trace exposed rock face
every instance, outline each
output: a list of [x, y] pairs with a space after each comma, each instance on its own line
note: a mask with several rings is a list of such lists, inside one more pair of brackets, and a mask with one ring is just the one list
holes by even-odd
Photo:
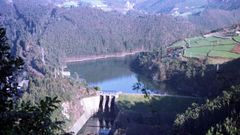
[[72, 120], [72, 123], [76, 122], [77, 119], [84, 113], [84, 109], [81, 103], [81, 101], [77, 100], [69, 102], [64, 102], [62, 105], [63, 111], [62, 109], [62, 113], [68, 120]]

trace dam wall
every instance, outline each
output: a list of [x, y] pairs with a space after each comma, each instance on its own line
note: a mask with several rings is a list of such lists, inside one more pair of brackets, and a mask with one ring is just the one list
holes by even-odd
[[[111, 112], [114, 110], [115, 104], [115, 98], [118, 98], [118, 94], [103, 93], [99, 93], [99, 94], [95, 96], [89, 97], [84, 98], [79, 100], [81, 107], [82, 105], [83, 114], [77, 118], [76, 122], [73, 125], [70, 129], [69, 132], [71, 132], [75, 135], [77, 134], [89, 119], [90, 118], [95, 114], [99, 112]], [[65, 116], [68, 116], [66, 112]]]
[[84, 112], [80, 117], [75, 123], [72, 128], [71, 128], [69, 132], [73, 132], [74, 135], [76, 135], [81, 129], [91, 116], [92, 116], [99, 110], [100, 96], [92, 96], [94, 97], [89, 97], [81, 99], [80, 102], [80, 103], [83, 107]]

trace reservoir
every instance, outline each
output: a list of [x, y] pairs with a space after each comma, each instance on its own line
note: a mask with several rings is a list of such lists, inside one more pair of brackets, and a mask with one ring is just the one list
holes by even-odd
[[[139, 93], [143, 94], [141, 90], [136, 90], [132, 87], [137, 83], [142, 84], [146, 89], [152, 93], [161, 94], [175, 95], [175, 91], [167, 90], [161, 86], [148, 79], [147, 79], [131, 70], [131, 63], [135, 58], [137, 56], [125, 56], [127, 57], [115, 58], [110, 58], [94, 60], [85, 61], [81, 62], [69, 63], [68, 68], [70, 71], [73, 78], [84, 78], [88, 85], [92, 87], [99, 86], [103, 92], [120, 92], [132, 94]], [[114, 110], [108, 111], [103, 111], [99, 110], [99, 112], [94, 115], [89, 119], [78, 133], [78, 135], [85, 135], [89, 134], [98, 135], [108, 135], [112, 128], [115, 119], [118, 112], [118, 109]], [[170, 118], [173, 120], [176, 112], [170, 112], [165, 113], [168, 114], [175, 114]], [[176, 95], [177, 96], [183, 98], [179, 95]], [[175, 101], [169, 101], [170, 103]], [[178, 108], [178, 106], [175, 107]]]
[[80, 78], [84, 78], [88, 84], [88, 85], [92, 87], [96, 86], [100, 87], [102, 91], [107, 92], [113, 92], [134, 93], [141, 93], [141, 91], [134, 90], [133, 87], [137, 82], [139, 82], [149, 89], [150, 89], [156, 93], [158, 93], [155, 86], [147, 79], [145, 79], [132, 71], [130, 67], [131, 61], [137, 56], [125, 56], [127, 57], [115, 58], [110, 58], [95, 60], [86, 61], [67, 64], [72, 76], [77, 76]]

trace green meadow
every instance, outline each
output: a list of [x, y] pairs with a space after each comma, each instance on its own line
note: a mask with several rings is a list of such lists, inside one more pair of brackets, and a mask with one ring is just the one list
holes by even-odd
[[150, 99], [146, 98], [142, 95], [120, 95], [117, 101], [118, 108], [121, 110], [129, 110], [138, 112], [142, 112], [146, 113], [147, 112], [156, 111], [161, 113], [166, 112], [173, 112], [178, 113], [184, 111], [187, 107], [191, 105], [192, 103], [196, 102], [198, 103], [203, 101], [200, 99], [191, 98], [177, 97], [163, 96], [165, 97], [157, 96], [152, 96]]
[[184, 56], [187, 57], [194, 57], [198, 58], [200, 57], [204, 57], [209, 56], [207, 57], [212, 57], [231, 58], [229, 59], [235, 58], [239, 58], [240, 56], [240, 54], [239, 54], [232, 52], [233, 48], [238, 44], [236, 41], [240, 41], [240, 36], [236, 36], [238, 37], [234, 37], [234, 41], [233, 39], [222, 38], [216, 37], [206, 37], [208, 38], [202, 37], [198, 37], [190, 38], [180, 41], [177, 42], [170, 46], [172, 48], [186, 46], [186, 48], [184, 51]]

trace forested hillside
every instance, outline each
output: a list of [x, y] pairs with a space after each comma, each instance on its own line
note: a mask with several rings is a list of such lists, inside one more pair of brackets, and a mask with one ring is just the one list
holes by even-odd
[[[164, 96], [178, 98], [208, 99], [205, 104], [199, 105], [194, 104], [183, 113], [178, 115], [174, 125], [177, 134], [212, 134], [221, 132], [228, 134], [239, 134], [239, 93], [240, 58], [239, 47], [240, 35], [240, 20], [240, 5], [238, 0], [158, 0], [132, 0], [128, 1], [122, 0], [84, 0], [84, 2], [76, 0], [0, 0], [0, 27], [4, 27], [0, 31], [2, 53], [0, 61], [1, 80], [0, 84], [2, 101], [0, 107], [3, 113], [2, 126], [14, 133], [20, 131], [24, 134], [44, 134], [40, 132], [32, 133], [31, 125], [40, 125], [44, 130], [52, 127], [44, 124], [44, 122], [35, 120], [33, 113], [40, 114], [39, 110], [45, 112], [49, 115], [42, 114], [41, 120], [51, 121], [51, 119], [59, 118], [65, 121], [66, 130], [83, 116], [85, 106], [80, 99], [98, 94], [99, 87], [90, 88], [75, 72], [75, 79], [65, 70], [67, 61], [76, 58], [104, 58], [115, 55], [141, 53], [132, 64], [132, 69], [140, 74], [136, 79], [140, 82], [132, 89], [141, 89], [141, 79], [150, 78], [156, 86], [156, 92], [163, 90]], [[80, 69], [78, 64], [75, 71], [83, 73], [83, 68], [90, 72], [88, 79], [94, 77], [93, 81], [97, 82], [103, 78], [124, 75], [124, 70], [129, 68], [129, 60], [122, 63], [112, 62], [112, 65], [102, 61], [100, 65], [93, 63], [87, 63]], [[22, 115], [26, 109], [32, 112], [22, 118], [12, 116], [12, 112], [18, 111]], [[62, 103], [62, 108], [58, 108], [54, 103], [60, 103], [57, 98], [42, 100], [46, 96], [58, 96]], [[211, 60], [219, 60], [228, 63], [214, 65], [207, 63]], [[149, 119], [157, 122], [156, 119], [141, 117], [140, 123]], [[165, 113], [170, 114], [172, 120], [177, 112], [166, 112]], [[142, 88], [142, 92], [148, 96], [148, 88]], [[131, 120], [126, 116], [126, 121], [131, 125]], [[48, 109], [47, 102], [55, 109]], [[110, 104], [110, 95], [105, 106]], [[121, 84], [112, 84], [118, 87], [129, 80]], [[161, 115], [160, 119], [169, 119]], [[226, 27], [233, 26], [233, 30]], [[151, 113], [158, 113], [153, 109]], [[24, 129], [30, 127], [26, 133]], [[2, 134], [6, 134], [3, 127]], [[167, 106], [157, 105], [162, 108]], [[208, 117], [210, 122], [206, 124]], [[173, 104], [181, 108], [178, 104]]]
[[[113, 13], [109, 12], [107, 13], [92, 9], [86, 8], [75, 8], [67, 11], [60, 9], [57, 11], [56, 15], [59, 21], [55, 20], [52, 24], [49, 25], [41, 40], [40, 39], [40, 44], [47, 46], [54, 44], [57, 44], [53, 47], [57, 47], [65, 51], [68, 57], [69, 56], [94, 55], [137, 50], [143, 48], [147, 49], [151, 49], [157, 46], [166, 45], [171, 42], [178, 38], [191, 35], [196, 33], [195, 29], [189, 22], [185, 21], [179, 21], [166, 15], [158, 16], [134, 15], [135, 14], [124, 15], [117, 13]], [[180, 32], [184, 28], [188, 30], [185, 32]], [[175, 23], [178, 23], [178, 25], [170, 25]], [[172, 28], [172, 30], [168, 30], [168, 28]]]
[[[239, 78], [240, 72], [239, 67], [240, 65], [239, 52], [235, 51], [231, 46], [239, 47], [238, 38], [239, 25], [234, 25], [234, 26], [217, 30], [201, 37], [195, 37], [186, 39], [183, 41], [179, 41], [166, 48], [159, 48], [159, 50], [141, 53], [132, 64], [133, 70], [153, 80], [157, 84], [159, 89], [167, 91], [168, 93], [189, 95], [206, 100], [202, 103], [194, 103], [185, 110], [177, 115], [170, 134], [179, 135], [204, 135], [202, 134], [211, 135], [215, 135], [219, 134], [226, 135], [239, 135], [239, 85], [240, 81]], [[195, 53], [202, 53], [205, 51], [202, 47], [211, 46], [212, 51], [207, 50], [207, 55], [194, 55], [194, 51], [192, 49], [198, 46]], [[232, 58], [224, 53], [224, 50], [234, 54], [238, 57]], [[208, 55], [215, 50], [221, 50], [220, 55]], [[147, 93], [147, 88], [142, 88], [143, 93]], [[184, 55], [188, 53], [187, 49], [190, 49], [190, 55]], [[231, 48], [226, 50], [226, 46]], [[224, 61], [227, 57], [228, 62]], [[212, 43], [217, 40], [216, 44]], [[216, 63], [211, 63], [213, 61]], [[209, 59], [214, 58], [213, 60]]]
[[126, 14], [122, 14], [117, 12], [105, 12], [101, 10], [85, 6], [74, 7], [70, 8], [60, 8], [51, 4], [35, 3], [31, 1], [27, 2], [16, 0], [12, 3], [6, 3], [2, 1], [0, 3], [0, 12], [2, 15], [3, 23], [8, 31], [9, 38], [13, 44], [12, 51], [14, 55], [18, 55], [23, 57], [28, 65], [32, 65], [33, 69], [43, 73], [45, 72], [43, 67], [46, 65], [54, 67], [57, 65], [63, 65], [65, 57], [82, 57], [105, 54], [113, 54], [117, 52], [129, 52], [139, 50], [152, 50], [161, 46], [166, 46], [178, 40], [208, 32], [215, 29], [220, 28], [234, 24], [240, 21], [240, 17], [235, 15], [240, 12], [240, 10], [234, 10], [208, 9], [200, 14], [192, 15], [187, 18], [181, 17], [174, 17], [168, 14], [155, 15], [143, 14], [137, 12], [131, 11]]
[[[139, 56], [132, 64], [133, 70], [148, 77], [157, 82], [161, 87], [162, 83], [165, 87], [161, 89], [172, 90], [174, 91], [174, 93], [191, 95], [196, 96], [209, 96], [209, 97], [218, 95], [223, 89], [227, 89], [233, 85], [237, 85], [240, 81], [238, 77], [240, 73], [238, 68], [239, 66], [239, 59], [220, 65], [221, 66], [207, 64], [206, 60], [193, 59], [189, 59], [186, 61], [182, 61], [178, 59], [172, 58], [160, 58], [159, 53], [144, 53]], [[211, 79], [211, 85], [208, 84]]]
[[[132, 69], [137, 72], [151, 79], [156, 82], [160, 86], [164, 84], [165, 87], [161, 89], [173, 90], [177, 93], [182, 93], [190, 95], [199, 96], [215, 96], [219, 94], [223, 90], [235, 85], [238, 85], [240, 81], [238, 78], [239, 74], [239, 61], [240, 55], [236, 48], [239, 48], [238, 39], [239, 35], [237, 34], [239, 30], [239, 25], [234, 25], [234, 26], [221, 29], [215, 31], [203, 36], [197, 37], [188, 38], [174, 43], [166, 48], [162, 47], [155, 51], [151, 52], [146, 52], [140, 53], [136, 59], [132, 63]], [[211, 79], [211, 85], [208, 84]]]

